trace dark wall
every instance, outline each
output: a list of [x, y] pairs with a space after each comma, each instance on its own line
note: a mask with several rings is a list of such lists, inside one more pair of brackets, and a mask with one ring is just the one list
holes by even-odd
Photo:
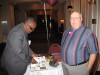
[[5, 47], [6, 43], [0, 43], [0, 54], [1, 56], [3, 52]]

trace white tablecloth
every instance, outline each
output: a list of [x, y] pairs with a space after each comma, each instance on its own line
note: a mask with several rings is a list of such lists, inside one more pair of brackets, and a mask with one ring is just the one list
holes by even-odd
[[51, 67], [48, 62], [46, 65], [47, 70], [32, 71], [30, 69], [30, 65], [28, 65], [27, 69], [24, 75], [63, 75], [63, 70], [62, 69], [61, 62], [58, 63], [60, 64], [56, 67]]

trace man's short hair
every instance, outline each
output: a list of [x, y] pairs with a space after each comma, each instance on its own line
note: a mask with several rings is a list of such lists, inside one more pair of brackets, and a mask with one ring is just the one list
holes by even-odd
[[25, 19], [24, 24], [28, 24], [32, 22], [35, 22], [35, 19], [32, 17], [28, 17], [30, 18]]

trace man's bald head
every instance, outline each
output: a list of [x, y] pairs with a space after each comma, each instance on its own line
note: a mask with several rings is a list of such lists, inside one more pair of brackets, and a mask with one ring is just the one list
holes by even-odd
[[73, 29], [78, 29], [82, 24], [82, 14], [79, 12], [73, 12], [70, 17], [70, 19], [71, 25]]

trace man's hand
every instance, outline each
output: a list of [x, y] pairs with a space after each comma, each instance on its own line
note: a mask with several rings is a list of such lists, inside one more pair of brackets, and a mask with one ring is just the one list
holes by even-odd
[[91, 70], [93, 65], [96, 58], [96, 55], [98, 54], [91, 54], [90, 57], [87, 67], [89, 71]]
[[38, 57], [38, 55], [34, 53], [32, 55], [33, 59], [34, 57]]
[[34, 58], [34, 57], [38, 57], [38, 55], [34, 53], [33, 52], [32, 57], [31, 63], [36, 64], [37, 62]]
[[36, 64], [38, 62], [34, 59], [32, 59], [31, 62], [32, 64]]

